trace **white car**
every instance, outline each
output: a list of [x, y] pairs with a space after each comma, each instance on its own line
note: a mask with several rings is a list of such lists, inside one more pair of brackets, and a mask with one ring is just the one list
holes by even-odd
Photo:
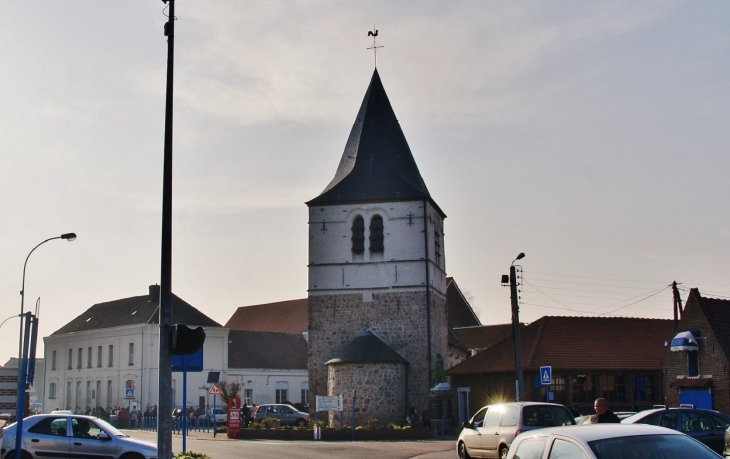
[[[20, 456], [24, 459], [32, 459], [53, 457], [60, 458], [75, 458], [143, 459], [157, 459], [157, 446], [153, 443], [135, 439], [121, 432], [104, 420], [90, 416], [60, 414], [44, 414], [27, 417], [23, 420], [22, 451]], [[0, 459], [11, 459], [15, 457], [15, 449], [17, 422], [3, 428], [0, 452]]]
[[592, 424], [578, 427], [571, 426], [547, 428], [523, 433], [516, 437], [508, 452], [507, 459], [554, 459], [558, 458], [585, 459], [714, 459], [722, 458], [705, 445], [682, 433], [661, 427], [648, 425], [604, 424]]

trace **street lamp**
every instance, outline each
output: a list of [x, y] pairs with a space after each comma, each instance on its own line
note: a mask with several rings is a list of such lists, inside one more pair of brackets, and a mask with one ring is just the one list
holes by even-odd
[[515, 359], [516, 385], [516, 401], [524, 401], [524, 380], [522, 364], [520, 331], [519, 312], [517, 285], [516, 267], [513, 263], [525, 257], [525, 253], [519, 253], [515, 260], [511, 263], [509, 276], [502, 275], [502, 284], [505, 285], [509, 282], [511, 294], [512, 320]]
[[20, 293], [21, 297], [20, 325], [19, 334], [18, 371], [18, 392], [16, 412], [16, 420], [17, 424], [16, 437], [16, 459], [20, 459], [20, 441], [22, 434], [22, 423], [24, 414], [25, 388], [25, 378], [23, 373], [28, 370], [24, 364], [23, 357], [24, 306], [25, 276], [28, 259], [33, 252], [41, 245], [49, 241], [57, 239], [64, 239], [70, 241], [74, 241], [77, 237], [75, 233], [65, 233], [60, 236], [49, 238], [36, 245], [29, 253], [25, 260], [23, 271], [22, 286]]

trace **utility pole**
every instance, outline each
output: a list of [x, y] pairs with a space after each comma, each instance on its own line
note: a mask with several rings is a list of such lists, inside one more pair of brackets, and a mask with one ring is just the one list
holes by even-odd
[[161, 270], [159, 308], [159, 342], [158, 429], [157, 442], [159, 459], [172, 459], [172, 412], [173, 406], [172, 393], [172, 351], [171, 340], [172, 322], [171, 299], [172, 227], [172, 159], [173, 155], [172, 144], [173, 122], [173, 85], [175, 0], [161, 0], [169, 5], [169, 21], [165, 24], [164, 33], [168, 40], [168, 47], [164, 149], [161, 261]]
[[515, 261], [522, 259], [526, 254], [520, 253], [512, 263], [510, 269], [509, 281], [510, 285], [512, 313], [512, 330], [514, 345], [516, 381], [516, 401], [524, 401], [525, 397], [524, 392], [524, 380], [522, 363], [519, 312], [517, 281]]
[[676, 332], [676, 328], [677, 330], [679, 320], [683, 312], [682, 304], [680, 294], [677, 287], [679, 284], [674, 280], [672, 284], [671, 283], [673, 293], [674, 313], [674, 327]]

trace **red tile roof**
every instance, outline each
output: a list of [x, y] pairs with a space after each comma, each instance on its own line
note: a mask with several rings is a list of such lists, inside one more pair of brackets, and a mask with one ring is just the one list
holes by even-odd
[[[521, 329], [523, 369], [537, 372], [540, 366], [549, 365], [555, 370], [650, 371], [660, 371], [669, 348], [664, 345], [665, 340], [671, 340], [675, 333], [672, 320], [628, 318], [565, 317], [546, 316]], [[512, 339], [505, 339], [448, 370], [447, 375], [510, 372], [514, 371], [514, 349]]]
[[239, 307], [224, 326], [233, 330], [243, 330], [288, 333], [299, 333], [308, 331], [308, 302], [307, 298], [249, 306]]

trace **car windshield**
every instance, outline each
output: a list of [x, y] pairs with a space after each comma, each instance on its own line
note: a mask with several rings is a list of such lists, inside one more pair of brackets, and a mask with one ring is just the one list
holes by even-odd
[[615, 458], [630, 459], [684, 459], [688, 458], [699, 459], [717, 459], [717, 455], [705, 446], [685, 435], [644, 435], [613, 438], [588, 442], [597, 459], [611, 459]]
[[576, 421], [571, 414], [566, 408], [560, 406], [540, 405], [534, 405], [523, 407], [523, 422], [524, 426], [533, 427], [543, 427], [569, 425], [575, 425]]

